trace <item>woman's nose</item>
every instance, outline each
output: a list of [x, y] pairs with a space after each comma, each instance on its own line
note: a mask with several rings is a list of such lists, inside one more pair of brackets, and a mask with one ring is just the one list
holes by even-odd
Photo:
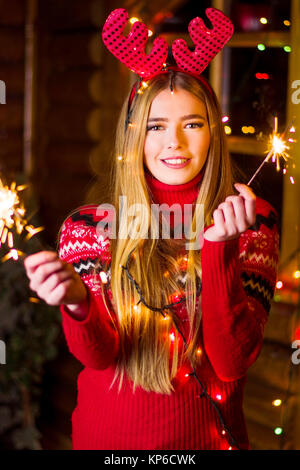
[[180, 148], [182, 144], [182, 139], [178, 130], [176, 129], [170, 129], [167, 136], [167, 148], [172, 149]]

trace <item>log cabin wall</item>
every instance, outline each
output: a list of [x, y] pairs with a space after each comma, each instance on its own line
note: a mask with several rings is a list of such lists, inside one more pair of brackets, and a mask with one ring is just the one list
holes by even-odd
[[[116, 122], [121, 104], [127, 90], [126, 74], [120, 74], [120, 65], [109, 53], [105, 54], [100, 34], [100, 29], [110, 8], [106, 9], [106, 1], [86, 0], [83, 5], [82, 0], [60, 0], [48, 2], [39, 1], [36, 93], [36, 140], [33, 157], [33, 181], [39, 197], [41, 212], [49, 229], [49, 241], [54, 240], [62, 221], [70, 211], [87, 201], [94, 202], [106, 192], [105, 184], [110, 164], [114, 132], [112, 124]], [[95, 174], [100, 178], [100, 186], [93, 193]]]
[[5, 177], [9, 180], [22, 171], [23, 159], [23, 117], [24, 95], [24, 55], [25, 39], [24, 35], [25, 13], [24, 2], [21, 0], [13, 0], [9, 2], [4, 0], [0, 0], [0, 78], [5, 84], [5, 104], [0, 104], [0, 177]]

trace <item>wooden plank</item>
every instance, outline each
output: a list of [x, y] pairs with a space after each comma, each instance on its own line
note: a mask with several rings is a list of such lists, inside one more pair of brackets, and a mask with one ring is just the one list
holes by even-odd
[[104, 1], [94, 0], [85, 0], [84, 2], [81, 0], [65, 0], [61, 1], [41, 2], [41, 14], [44, 19], [44, 23], [50, 31], [56, 32], [59, 31], [66, 31], [77, 30], [90, 27], [99, 28], [102, 26], [105, 20], [104, 5]]
[[44, 154], [45, 164], [47, 167], [56, 168], [56, 170], [62, 174], [66, 173], [69, 175], [76, 175], [85, 176], [91, 175], [91, 169], [89, 163], [90, 156], [94, 146], [93, 142], [87, 143], [75, 142], [50, 142], [46, 148]]
[[24, 32], [21, 28], [17, 29], [8, 28], [0, 27], [0, 45], [1, 43], [0, 52], [0, 63], [3, 62], [12, 63], [19, 62], [23, 63], [24, 59], [24, 49], [25, 45]]
[[45, 123], [45, 132], [54, 140], [58, 142], [67, 141], [80, 142], [87, 143], [99, 140], [103, 135], [101, 131], [102, 127], [102, 116], [101, 109], [94, 107], [85, 107], [81, 106], [80, 113], [77, 106], [66, 105], [64, 106], [57, 106], [49, 109], [47, 116], [47, 120]]
[[88, 66], [101, 66], [103, 61], [103, 56], [104, 46], [102, 43], [99, 33], [87, 31], [88, 32], [78, 32], [71, 34], [62, 34], [51, 37], [51, 41], [49, 47], [47, 60], [48, 60], [50, 69], [55, 71], [59, 69], [62, 70], [67, 70], [71, 67]]
[[[244, 403], [244, 410], [246, 418], [252, 421], [268, 427], [273, 430], [277, 427], [283, 427], [283, 419], [284, 415], [291, 414], [295, 411], [296, 405], [296, 400], [295, 395], [287, 395], [286, 391], [279, 390], [270, 386], [268, 382], [260, 383], [256, 381], [251, 381], [246, 385]], [[272, 406], [273, 401], [278, 399], [282, 400], [282, 404], [279, 406]]]
[[[260, 354], [257, 360], [250, 368], [247, 375], [254, 381], [258, 381], [267, 383], [271, 386], [283, 391], [288, 389], [289, 384], [289, 380], [292, 367], [294, 371], [297, 366], [292, 364], [291, 357], [294, 350], [282, 346], [277, 343], [269, 343], [265, 340]], [[297, 385], [294, 380], [291, 383], [291, 392], [295, 393]]]
[[280, 446], [280, 439], [273, 432], [270, 428], [262, 425], [257, 424], [256, 422], [252, 422], [251, 420], [247, 420], [247, 426], [249, 438], [250, 446], [251, 450], [279, 450]]
[[22, 98], [24, 93], [24, 63], [15, 63], [6, 63], [0, 64], [0, 79], [4, 81], [6, 85], [6, 102], [10, 101], [10, 98]]
[[23, 0], [0, 0], [0, 26], [22, 26], [25, 21], [25, 10], [26, 2]]
[[269, 319], [265, 328], [265, 339], [271, 341], [279, 343], [286, 346], [290, 347], [292, 341], [294, 325], [295, 315], [295, 311], [296, 307], [293, 305], [281, 302], [273, 302], [271, 310], [269, 315]]
[[10, 132], [12, 131], [14, 132], [22, 130], [23, 126], [23, 99], [12, 99], [4, 105], [1, 105], [0, 112], [0, 127]]
[[83, 69], [81, 68], [63, 71], [59, 71], [51, 74], [48, 80], [48, 87], [49, 99], [51, 103], [68, 104], [87, 107], [103, 102], [103, 96], [104, 92], [102, 82], [103, 71], [97, 67], [87, 67]]

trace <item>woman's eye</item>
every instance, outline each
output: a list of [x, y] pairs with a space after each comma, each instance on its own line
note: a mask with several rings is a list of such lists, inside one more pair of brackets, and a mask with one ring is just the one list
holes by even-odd
[[162, 130], [163, 128], [162, 126], [158, 125], [152, 125], [154, 126], [149, 126], [147, 127], [147, 131], [151, 131], [154, 130], [152, 131]]
[[199, 122], [200, 123], [190, 123], [185, 126], [188, 128], [202, 128], [204, 124]]

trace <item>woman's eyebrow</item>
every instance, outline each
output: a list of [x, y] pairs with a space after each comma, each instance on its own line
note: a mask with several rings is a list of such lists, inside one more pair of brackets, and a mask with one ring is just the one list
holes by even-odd
[[199, 114], [191, 114], [187, 115], [183, 116], [182, 115], [181, 120], [196, 119], [201, 119], [205, 120], [206, 118], [203, 116]]
[[170, 119], [166, 118], [154, 117], [155, 118], [150, 118], [149, 117], [148, 122], [156, 122], [160, 121], [158, 122], [164, 121], [162, 122], [166, 122]]
[[[190, 115], [185, 115], [180, 118], [182, 121], [190, 119], [201, 119], [205, 120], [206, 118], [203, 116], [199, 114], [188, 114]], [[169, 120], [168, 118], [158, 117], [152, 117], [154, 118], [149, 118], [148, 120], [149, 124], [151, 122], [168, 122]]]

